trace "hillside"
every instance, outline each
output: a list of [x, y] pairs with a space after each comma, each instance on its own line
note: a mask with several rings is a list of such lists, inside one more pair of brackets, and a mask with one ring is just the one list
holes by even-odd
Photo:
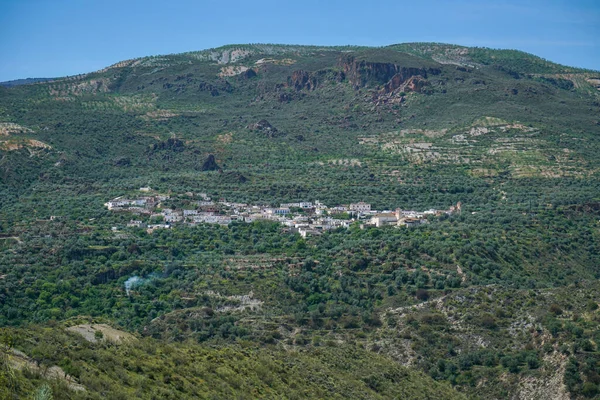
[[[600, 178], [600, 72], [559, 65], [526, 53], [432, 43], [407, 43], [378, 48], [254, 44], [127, 60], [89, 74], [0, 89], [0, 323], [5, 337], [3, 379], [12, 382], [12, 398], [31, 394], [48, 382], [56, 398], [193, 398], [202, 392], [208, 398], [309, 398], [565, 398], [598, 398], [600, 379], [598, 280], [600, 276]], [[124, 344], [89, 343], [65, 328], [80, 324], [106, 324], [136, 337]], [[87, 391], [66, 389], [40, 370], [58, 365]], [[15, 353], [35, 367], [12, 373]], [[366, 202], [382, 216], [354, 211], [357, 202]], [[202, 372], [190, 366], [202, 359]], [[386, 227], [383, 218], [397, 221]], [[56, 348], [70, 349], [57, 356]]]

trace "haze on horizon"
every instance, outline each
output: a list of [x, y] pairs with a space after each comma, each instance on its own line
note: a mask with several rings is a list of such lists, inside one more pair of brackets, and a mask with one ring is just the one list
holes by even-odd
[[222, 2], [182, 0], [166, 3], [156, 0], [119, 2], [115, 0], [91, 3], [74, 0], [40, 1], [5, 0], [0, 6], [0, 52], [0, 81], [38, 77], [59, 77], [94, 71], [125, 59], [206, 49], [228, 44], [265, 43], [314, 45], [354, 45], [381, 46], [406, 42], [439, 42], [463, 45], [522, 50], [561, 64], [600, 71], [600, 3], [593, 0], [565, 1], [483, 1], [461, 0], [456, 2], [432, 1], [425, 10], [413, 2], [384, 0], [368, 8], [361, 2], [332, 0], [326, 4], [313, 0], [300, 4], [266, 0], [259, 4], [232, 0], [224, 8]]

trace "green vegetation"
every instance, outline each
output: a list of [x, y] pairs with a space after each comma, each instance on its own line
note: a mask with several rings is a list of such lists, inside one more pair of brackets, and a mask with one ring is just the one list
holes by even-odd
[[[596, 88], [599, 73], [558, 65], [521, 52], [414, 42], [381, 48], [262, 45], [234, 45], [205, 51], [130, 60], [87, 75], [0, 89], [0, 323], [4, 335], [0, 364], [0, 398], [14, 398], [417, 398], [598, 397], [600, 381], [598, 282], [600, 276], [599, 177], [600, 92]], [[158, 219], [108, 211], [103, 203], [118, 196], [138, 196], [145, 185], [171, 196], [161, 207], [188, 207], [191, 193], [255, 204], [319, 200], [330, 206], [366, 200], [376, 210], [445, 208], [462, 201], [462, 213], [430, 218], [416, 228], [353, 226], [306, 239], [273, 222], [186, 226], [152, 232], [124, 226], [132, 219]], [[105, 331], [91, 331], [89, 341], [65, 328], [83, 324], [106, 324], [133, 334], [137, 340], [116, 345]], [[61, 368], [73, 381], [48, 376], [54, 365]]]
[[447, 384], [435, 382], [424, 374], [400, 366], [391, 360], [360, 348], [345, 345], [305, 350], [286, 351], [273, 346], [255, 348], [249, 341], [217, 348], [200, 347], [192, 344], [165, 344], [152, 339], [144, 339], [135, 343], [120, 345], [106, 343], [92, 344], [73, 334], [67, 334], [56, 325], [51, 328], [32, 327], [10, 332], [17, 337], [17, 345], [36, 358], [42, 367], [61, 366], [70, 377], [78, 380], [87, 390], [69, 391], [68, 379], [52, 381], [46, 385], [39, 372], [26, 369], [14, 373], [14, 386], [6, 386], [6, 392], [19, 396], [28, 396], [34, 383], [38, 399], [64, 398], [69, 399], [156, 399], [273, 398], [296, 399], [310, 398], [369, 399], [389, 398], [391, 393], [396, 397], [416, 399], [465, 399]]

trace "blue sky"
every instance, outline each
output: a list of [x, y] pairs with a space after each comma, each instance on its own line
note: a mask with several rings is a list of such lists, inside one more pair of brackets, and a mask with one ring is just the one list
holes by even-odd
[[558, 63], [600, 70], [600, 0], [547, 0], [493, 1], [453, 0], [406, 1], [304, 0], [300, 1], [272, 0], [219, 0], [0, 0], [0, 81], [30, 77], [56, 77], [93, 71], [122, 60], [142, 56], [198, 50], [236, 43], [271, 43], [337, 45], [349, 44], [378, 46], [404, 42], [428, 41], [497, 48], [513, 48], [529, 52]]

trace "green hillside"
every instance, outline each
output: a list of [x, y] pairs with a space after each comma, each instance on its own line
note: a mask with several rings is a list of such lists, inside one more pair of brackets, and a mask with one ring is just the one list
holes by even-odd
[[[600, 72], [559, 65], [526, 53], [432, 43], [407, 43], [378, 48], [252, 44], [127, 60], [93, 73], [0, 89], [0, 324], [6, 337], [2, 373], [7, 398], [24, 398], [47, 383], [55, 398], [452, 398], [594, 398], [600, 393], [598, 285], [600, 258]], [[303, 236], [297, 227], [272, 221], [209, 223], [174, 222], [169, 229], [150, 227], [168, 223], [166, 210], [214, 213], [211, 218], [227, 217], [233, 202], [266, 207], [317, 200], [328, 206], [335, 227]], [[332, 207], [365, 201], [377, 210], [430, 210], [416, 227], [370, 226], [368, 218], [342, 225], [354, 216], [347, 208], [338, 214]], [[82, 323], [107, 324], [137, 338], [125, 344], [91, 343], [64, 329]], [[144, 196], [158, 202], [145, 212], [108, 209], [110, 199], [138, 199]], [[85, 392], [41, 371], [58, 364]], [[301, 221], [312, 213], [293, 205], [288, 210]], [[15, 357], [36, 367], [15, 368]]]
[[18, 355], [8, 350], [3, 361], [9, 365], [28, 360], [31, 365], [15, 373], [8, 385], [0, 389], [2, 395], [7, 397], [11, 387], [20, 396], [30, 396], [37, 391], [36, 386], [43, 387], [45, 381], [44, 370], [58, 366], [74, 378], [50, 380], [50, 388], [58, 398], [79, 399], [153, 399], [280, 398], [284, 399], [329, 398], [383, 399], [388, 398], [435, 399], [462, 399], [467, 398], [453, 390], [450, 385], [436, 382], [426, 375], [400, 366], [391, 360], [359, 348], [347, 346], [309, 350], [284, 350], [274, 347], [258, 349], [248, 342], [232, 346], [202, 347], [192, 344], [166, 344], [150, 339], [136, 340], [130, 343], [116, 344], [107, 339], [97, 343], [90, 343], [75, 334], [66, 334], [57, 327], [51, 328], [30, 327], [26, 330], [15, 331], [16, 342], [27, 351]]

